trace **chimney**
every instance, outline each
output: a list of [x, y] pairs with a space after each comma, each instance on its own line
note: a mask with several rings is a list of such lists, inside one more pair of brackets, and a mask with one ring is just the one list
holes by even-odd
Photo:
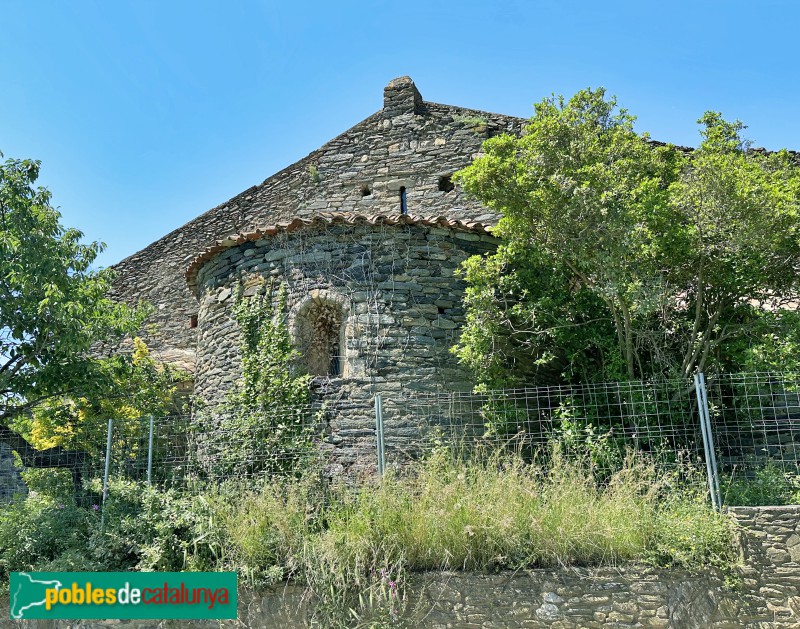
[[423, 100], [412, 79], [406, 75], [392, 80], [384, 89], [384, 105], [383, 110], [387, 116], [392, 117], [404, 114], [421, 114], [422, 110]]

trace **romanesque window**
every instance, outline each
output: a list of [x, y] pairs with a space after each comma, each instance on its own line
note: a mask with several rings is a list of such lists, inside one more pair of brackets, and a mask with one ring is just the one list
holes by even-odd
[[321, 296], [316, 296], [304, 303], [297, 313], [294, 327], [298, 346], [309, 374], [313, 376], [325, 376], [336, 377], [344, 374], [344, 316], [341, 304], [335, 300]]
[[401, 186], [399, 191], [400, 197], [400, 213], [404, 215], [408, 213], [407, 204], [406, 188]]

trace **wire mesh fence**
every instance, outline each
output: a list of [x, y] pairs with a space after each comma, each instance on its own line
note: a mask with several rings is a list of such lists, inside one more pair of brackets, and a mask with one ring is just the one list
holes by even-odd
[[800, 379], [797, 374], [751, 373], [716, 375], [708, 379], [644, 381], [551, 386], [472, 393], [423, 393], [318, 403], [299, 408], [275, 409], [262, 415], [205, 411], [195, 415], [111, 420], [109, 430], [70, 464], [42, 470], [28, 469], [29, 476], [39, 474], [36, 487], [45, 486], [52, 474], [64, 488], [75, 488], [79, 501], [94, 504], [102, 500], [101, 490], [116, 479], [135, 481], [181, 492], [198, 492], [231, 481], [252, 485], [280, 476], [300, 474], [313, 467], [325, 476], [341, 476], [353, 481], [391, 469], [405, 469], [432, 447], [456, 445], [460, 455], [467, 456], [479, 449], [506, 449], [533, 460], [555, 444], [567, 454], [588, 457], [598, 471], [611, 471], [633, 449], [667, 470], [681, 470], [687, 466], [706, 471], [713, 504], [775, 504], [800, 501]]
[[754, 501], [770, 504], [800, 501], [800, 375], [793, 373], [742, 373], [738, 374], [720, 374], [709, 378], [707, 384], [710, 422], [721, 479], [724, 502], [731, 504]]
[[322, 405], [310, 405], [299, 407], [274, 409], [267, 414], [203, 411], [192, 416], [146, 417], [137, 420], [112, 422], [110, 446], [108, 453], [109, 477], [147, 482], [165, 488], [193, 491], [228, 481], [248, 481], [298, 473], [320, 459], [320, 451], [325, 445], [324, 428], [327, 409]]
[[701, 373], [693, 380], [663, 380], [552, 386], [487, 392], [426, 394], [384, 401], [385, 465], [397, 465], [421, 455], [430, 444], [455, 443], [464, 451], [484, 446], [510, 448], [532, 459], [555, 444], [569, 454], [587, 457], [599, 471], [611, 471], [630, 450], [645, 454], [653, 463], [665, 469], [684, 470], [687, 465], [706, 472], [711, 499], [715, 506], [756, 503], [775, 504], [800, 501], [800, 376], [792, 373], [718, 374], [706, 382]]
[[384, 416], [388, 465], [397, 464], [420, 455], [432, 442], [456, 444], [468, 452], [478, 447], [503, 448], [516, 451], [531, 459], [544, 453], [557, 442], [562, 451], [574, 455], [588, 454], [595, 466], [612, 466], [623, 458], [630, 449], [646, 452], [661, 464], [671, 467], [684, 464], [688, 460], [703, 462], [703, 446], [699, 418], [693, 406], [692, 391], [685, 380], [664, 380], [660, 381], [565, 385], [503, 390], [478, 394], [468, 393], [425, 394], [385, 402]]

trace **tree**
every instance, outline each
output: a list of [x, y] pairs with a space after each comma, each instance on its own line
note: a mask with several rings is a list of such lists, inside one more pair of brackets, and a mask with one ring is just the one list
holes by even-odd
[[465, 190], [502, 215], [497, 232], [506, 241], [488, 263], [470, 259], [466, 265], [468, 318], [466, 329], [455, 351], [468, 365], [498, 375], [527, 357], [530, 363], [554, 365], [573, 375], [590, 371], [604, 378], [689, 374], [706, 367], [711, 359], [724, 360], [723, 343], [748, 332], [759, 317], [755, 303], [771, 299], [777, 304], [798, 297], [800, 258], [798, 247], [798, 170], [786, 152], [767, 155], [752, 151], [740, 137], [741, 123], [727, 123], [716, 113], [701, 118], [703, 144], [689, 156], [671, 146], [658, 145], [633, 130], [634, 118], [601, 90], [583, 90], [567, 101], [561, 96], [543, 99], [521, 138], [505, 134], [485, 141], [482, 156], [456, 175]]
[[119, 353], [99, 360], [98, 367], [103, 373], [103, 387], [82, 396], [75, 395], [52, 397], [33, 408], [30, 413], [15, 419], [11, 427], [24, 436], [37, 450], [46, 450], [56, 446], [83, 451], [92, 456], [102, 455], [105, 451], [108, 418], [114, 419], [117, 433], [135, 442], [142, 433], [141, 420], [151, 416], [179, 415], [186, 412], [181, 403], [181, 386], [190, 381], [190, 375], [177, 367], [158, 363], [151, 355], [146, 345], [139, 337], [134, 337], [132, 354]]
[[104, 246], [98, 243], [83, 244], [79, 230], [62, 228], [59, 212], [50, 205], [51, 195], [45, 188], [34, 187], [41, 166], [38, 161], [9, 159], [0, 166], [0, 439], [17, 452], [25, 465], [33, 467], [75, 466], [86, 458], [86, 453], [57, 445], [40, 451], [10, 427], [11, 423], [43, 402], [62, 396], [77, 397], [99, 393], [109, 384], [109, 369], [91, 353], [97, 343], [118, 339], [138, 329], [147, 313], [145, 308], [133, 309], [107, 298], [113, 274], [108, 270], [94, 271], [91, 266]]
[[677, 251], [682, 258], [671, 260], [675, 283], [683, 288], [683, 294], [672, 295], [672, 310], [688, 315], [673, 327], [682, 336], [680, 372], [684, 376], [705, 368], [714, 351], [724, 344], [758, 330], [762, 337], [766, 335], [765, 323], [772, 320], [774, 329], [788, 321], [794, 324], [795, 318], [782, 309], [800, 300], [800, 169], [786, 150], [770, 153], [751, 150], [750, 143], [741, 137], [742, 122], [725, 122], [719, 113], [709, 111], [700, 119], [702, 142], [670, 190], [670, 202], [681, 222], [682, 247]]

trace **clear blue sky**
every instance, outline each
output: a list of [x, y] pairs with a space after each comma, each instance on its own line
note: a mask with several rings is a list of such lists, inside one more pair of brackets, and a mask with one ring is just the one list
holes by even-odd
[[0, 148], [7, 157], [29, 157], [43, 160], [42, 183], [51, 189], [65, 223], [109, 244], [100, 264], [111, 265], [194, 217], [270, 176], [382, 107], [382, 89], [393, 77], [410, 74], [426, 100], [528, 117], [534, 102], [551, 93], [570, 95], [583, 87], [604, 86], [638, 117], [638, 129], [657, 139], [691, 146], [697, 143], [696, 119], [708, 108], [745, 122], [756, 147], [800, 149], [798, 35], [800, 4], [794, 0], [594, 1], [543, 0], [347, 2], [162, 1], [0, 0]]

